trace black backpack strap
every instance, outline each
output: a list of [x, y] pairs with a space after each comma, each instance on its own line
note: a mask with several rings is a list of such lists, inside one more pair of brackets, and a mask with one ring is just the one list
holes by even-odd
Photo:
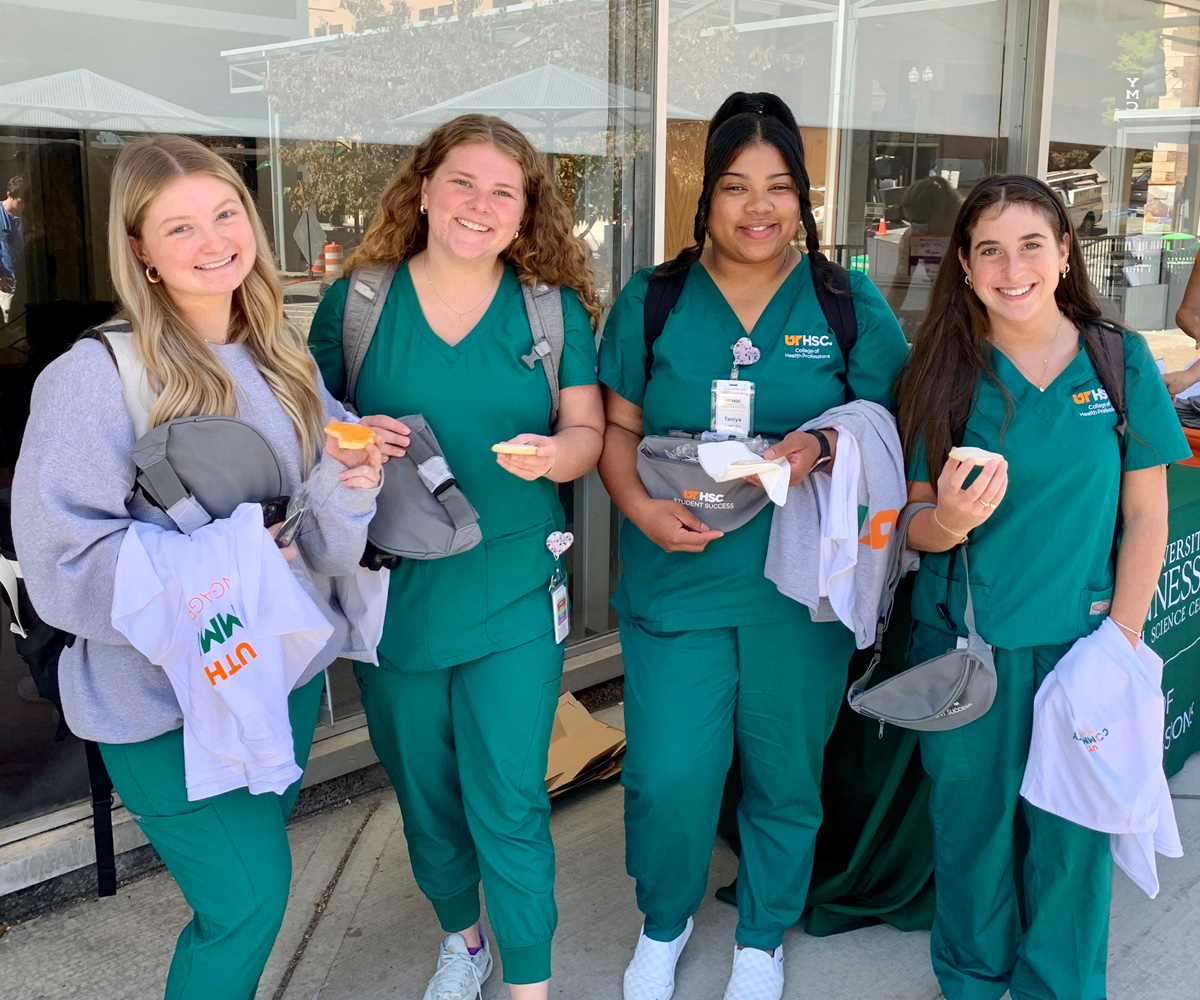
[[645, 372], [648, 383], [654, 354], [654, 344], [664, 330], [666, 321], [679, 299], [688, 276], [688, 271], [684, 270], [664, 277], [651, 274], [644, 303], [644, 336], [646, 349]]
[[83, 740], [87, 762], [92, 801], [98, 889], [98, 896], [112, 896], [116, 894], [116, 878], [115, 857], [112, 825], [113, 785], [96, 742]]
[[[1124, 337], [1125, 333], [1121, 327], [1110, 321], [1102, 319], [1090, 323], [1100, 335], [1100, 349], [1108, 365], [1096, 365], [1096, 358], [1092, 360], [1102, 385], [1117, 416], [1117, 430], [1122, 460], [1125, 456], [1128, 425], [1126, 402]], [[1116, 384], [1111, 384], [1112, 380], [1105, 372], [1119, 373]]]
[[[848, 373], [851, 352], [858, 340], [858, 325], [851, 289], [849, 272], [838, 264], [830, 262], [821, 252], [815, 251], [808, 254], [816, 295], [822, 311], [837, 340]], [[844, 375], [846, 397], [848, 402], [854, 398], [848, 382], [848, 377]]]

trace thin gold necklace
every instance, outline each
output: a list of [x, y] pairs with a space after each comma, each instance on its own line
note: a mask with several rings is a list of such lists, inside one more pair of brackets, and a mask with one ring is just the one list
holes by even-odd
[[1044, 360], [1040, 377], [1035, 378], [1031, 372], [1012, 354], [1006, 351], [1002, 351], [1018, 368], [1040, 392], [1045, 392], [1045, 378], [1049, 362], [1054, 354], [1054, 350], [1062, 330], [1062, 321], [1067, 317], [1060, 315], [1060, 321], [1047, 347], [1048, 354]]
[[423, 259], [423, 267], [426, 279], [436, 296], [446, 308], [457, 316], [460, 322], [464, 321], [468, 316], [474, 313], [494, 296], [499, 283], [498, 277], [494, 284], [480, 301], [462, 313], [453, 307], [441, 294], [431, 276], [428, 266], [428, 255]]

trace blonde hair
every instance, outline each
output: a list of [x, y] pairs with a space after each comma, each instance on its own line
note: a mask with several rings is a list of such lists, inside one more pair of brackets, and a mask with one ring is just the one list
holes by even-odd
[[126, 145], [117, 158], [112, 176], [108, 241], [110, 271], [123, 316], [131, 322], [136, 346], [157, 397], [149, 417], [150, 428], [184, 415], [237, 415], [237, 403], [233, 379], [168, 296], [165, 285], [150, 283], [129, 239], [140, 239], [148, 205], [174, 180], [198, 173], [229, 183], [237, 193], [253, 231], [256, 245], [256, 262], [233, 295], [230, 342], [245, 342], [256, 366], [295, 427], [305, 476], [309, 473], [323, 442], [324, 408], [316, 386], [316, 367], [299, 332], [284, 317], [281, 287], [266, 234], [244, 182], [224, 159], [194, 140], [177, 135], [158, 135]]
[[519, 236], [499, 255], [502, 261], [514, 264], [522, 281], [528, 285], [539, 279], [576, 290], [590, 315], [594, 329], [598, 328], [601, 309], [594, 278], [588, 264], [589, 252], [585, 243], [573, 234], [574, 218], [552, 181], [546, 156], [535, 150], [523, 133], [501, 118], [480, 114], [465, 114], [433, 129], [385, 189], [379, 212], [348, 261], [348, 270], [367, 263], [400, 263], [424, 249], [428, 241], [428, 220], [419, 210], [422, 182], [432, 174], [455, 147], [470, 143], [489, 144], [516, 161], [523, 173], [526, 205]]

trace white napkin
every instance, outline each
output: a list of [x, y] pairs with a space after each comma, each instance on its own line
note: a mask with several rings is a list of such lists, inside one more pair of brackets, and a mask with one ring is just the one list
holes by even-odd
[[735, 440], [705, 442], [698, 445], [698, 455], [701, 466], [708, 475], [717, 482], [724, 482], [753, 475], [758, 475], [771, 500], [780, 507], [786, 504], [790, 475], [790, 467], [786, 457], [773, 460], [767, 460], [751, 451], [743, 442]]

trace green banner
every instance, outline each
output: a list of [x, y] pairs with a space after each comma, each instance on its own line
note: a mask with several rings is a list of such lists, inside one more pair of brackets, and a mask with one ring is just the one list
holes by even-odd
[[1146, 641], [1164, 661], [1163, 689], [1166, 701], [1164, 743], [1166, 772], [1169, 776], [1179, 771], [1189, 756], [1200, 749], [1200, 721], [1195, 714], [1200, 698], [1200, 468], [1175, 465], [1167, 472], [1170, 497], [1169, 538], [1163, 568], [1145, 626]]

